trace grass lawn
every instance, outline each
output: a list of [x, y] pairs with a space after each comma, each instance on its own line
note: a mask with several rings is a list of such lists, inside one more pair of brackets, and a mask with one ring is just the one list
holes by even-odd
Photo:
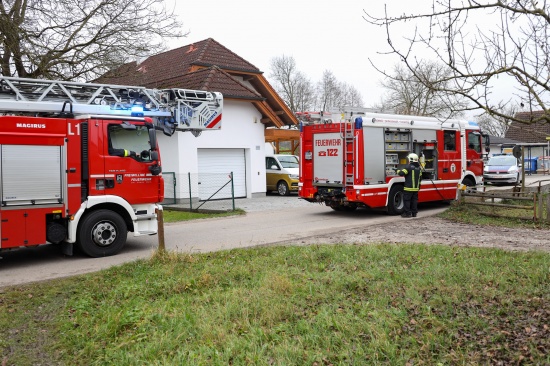
[[168, 223], [184, 221], [199, 219], [228, 216], [239, 215], [245, 214], [244, 210], [238, 209], [231, 211], [219, 213], [212, 213], [196, 212], [176, 210], [169, 210], [165, 209], [163, 212], [163, 219], [165, 223]]
[[550, 365], [550, 254], [538, 252], [520, 253], [489, 249], [437, 246], [380, 244], [367, 246], [335, 245], [253, 248], [194, 255], [167, 253], [88, 275], [0, 290], [0, 317], [2, 365], [395, 365], [464, 365], [495, 364]]

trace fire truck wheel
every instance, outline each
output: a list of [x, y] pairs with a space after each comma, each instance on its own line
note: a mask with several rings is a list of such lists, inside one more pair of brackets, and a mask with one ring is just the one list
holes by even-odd
[[77, 232], [77, 246], [83, 253], [91, 257], [111, 256], [119, 252], [125, 244], [127, 236], [127, 225], [121, 216], [114, 212], [109, 210], [98, 210], [90, 213], [85, 216]]
[[468, 177], [467, 177], [463, 179], [462, 184], [466, 186], [466, 192], [468, 193], [472, 193], [477, 191], [475, 182], [472, 178]]
[[390, 215], [397, 215], [402, 213], [404, 208], [403, 190], [403, 186], [399, 185], [394, 185], [391, 189], [389, 193], [387, 210]]
[[285, 181], [279, 181], [277, 185], [277, 190], [280, 196], [286, 196], [290, 195], [290, 191], [288, 185]]

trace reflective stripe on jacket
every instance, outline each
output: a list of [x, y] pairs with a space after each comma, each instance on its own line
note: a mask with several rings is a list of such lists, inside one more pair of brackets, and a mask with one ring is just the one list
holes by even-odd
[[398, 174], [405, 177], [405, 184], [404, 191], [415, 192], [419, 191], [421, 180], [421, 170], [419, 166], [413, 164], [409, 164], [406, 168], [398, 171]]

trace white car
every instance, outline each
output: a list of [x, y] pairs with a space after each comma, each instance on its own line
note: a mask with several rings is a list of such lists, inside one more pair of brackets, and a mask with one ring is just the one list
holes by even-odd
[[521, 183], [522, 175], [522, 167], [517, 158], [512, 155], [495, 155], [490, 157], [484, 168], [484, 173], [483, 175], [485, 183], [502, 184], [517, 184]]

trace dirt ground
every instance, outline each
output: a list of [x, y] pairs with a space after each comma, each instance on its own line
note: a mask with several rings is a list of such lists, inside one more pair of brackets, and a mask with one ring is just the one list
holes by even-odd
[[517, 251], [537, 250], [550, 252], [550, 234], [549, 230], [507, 228], [465, 224], [457, 223], [435, 217], [422, 217], [406, 219], [398, 217], [396, 222], [375, 225], [318, 236], [307, 238], [300, 241], [301, 244], [333, 243], [358, 243], [362, 244], [383, 242], [396, 243], [414, 243], [439, 244], [456, 246], [498, 248]]

